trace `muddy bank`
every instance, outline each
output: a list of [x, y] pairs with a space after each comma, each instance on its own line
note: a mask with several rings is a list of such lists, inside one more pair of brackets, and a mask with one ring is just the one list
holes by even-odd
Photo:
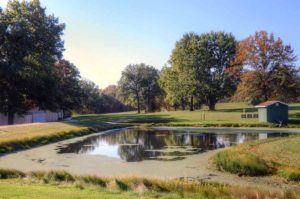
[[184, 160], [170, 161], [148, 160], [137, 162], [125, 162], [119, 159], [114, 158], [101, 155], [90, 155], [69, 153], [67, 154], [58, 154], [57, 150], [62, 146], [79, 141], [91, 136], [96, 136], [93, 133], [92, 135], [76, 138], [23, 151], [6, 155], [0, 157], [0, 168], [8, 168], [20, 170], [25, 172], [34, 171], [65, 170], [77, 175], [118, 176], [141, 176], [155, 178], [171, 179], [174, 178], [186, 178], [194, 180], [224, 183], [234, 185], [260, 187], [265, 187], [270, 189], [287, 188], [300, 188], [299, 185], [288, 183], [279, 178], [271, 177], [238, 177], [238, 176], [217, 171], [213, 167], [211, 163], [211, 158], [219, 151], [224, 149], [213, 150], [203, 153], [187, 156]]

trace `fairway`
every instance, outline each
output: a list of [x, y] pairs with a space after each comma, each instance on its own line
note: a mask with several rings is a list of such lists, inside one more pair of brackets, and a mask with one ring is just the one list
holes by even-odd
[[[197, 126], [208, 125], [215, 126], [235, 124], [236, 126], [255, 127], [265, 127], [272, 126], [271, 124], [259, 123], [257, 118], [241, 118], [241, 114], [243, 114], [243, 112], [251, 114], [257, 113], [257, 109], [253, 106], [245, 103], [218, 103], [216, 106], [216, 111], [208, 111], [206, 106], [201, 109], [193, 111], [181, 111], [183, 110], [175, 111], [164, 111], [152, 113], [144, 113], [138, 114], [135, 112], [111, 113], [106, 114], [102, 114], [78, 115], [73, 117], [81, 122], [81, 123], [89, 125], [98, 122], [109, 122], [126, 123], [149, 124], [163, 125], [190, 126]], [[289, 116], [291, 121], [290, 127], [299, 127], [296, 125], [300, 124], [300, 104], [290, 104]]]

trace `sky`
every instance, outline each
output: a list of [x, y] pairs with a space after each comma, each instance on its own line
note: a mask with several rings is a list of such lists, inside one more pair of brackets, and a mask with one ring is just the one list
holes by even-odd
[[[69, 60], [79, 68], [82, 77], [89, 79], [96, 83], [101, 89], [111, 84], [116, 84], [121, 76], [121, 72], [128, 64], [145, 63], [160, 69], [168, 62], [171, 52], [176, 43], [185, 33], [190, 32], [202, 33], [212, 31], [220, 31], [231, 32], [235, 35], [237, 40], [241, 40], [253, 34], [257, 31], [264, 30], [274, 33], [275, 37], [281, 37], [285, 44], [291, 44], [297, 56], [300, 55], [300, 1], [295, 0], [197, 0], [84, 0], [40, 0], [43, 7], [46, 7], [48, 14], [53, 14], [66, 24], [64, 35], [65, 47], [64, 58]], [[0, 0], [0, 6], [4, 8], [8, 0]], [[296, 61], [299, 66], [300, 61]]]

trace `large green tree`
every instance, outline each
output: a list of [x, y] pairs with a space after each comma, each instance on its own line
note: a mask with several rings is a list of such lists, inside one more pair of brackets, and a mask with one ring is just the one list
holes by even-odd
[[175, 110], [181, 105], [182, 110], [185, 110], [186, 98], [185, 93], [180, 84], [178, 74], [172, 67], [168, 67], [166, 66], [164, 67], [163, 67], [160, 73], [160, 77], [159, 82], [160, 86], [165, 92], [165, 101], [167, 108], [170, 106], [174, 107]]
[[143, 108], [148, 112], [156, 110], [156, 105], [155, 101], [157, 96], [161, 93], [158, 83], [159, 73], [154, 67], [146, 65], [142, 63], [140, 64], [133, 64], [129, 65], [122, 71], [122, 75], [118, 83], [121, 93], [127, 101], [132, 102], [137, 108], [139, 114], [142, 108]]
[[61, 37], [65, 26], [59, 23], [58, 19], [51, 15], [47, 15], [44, 8], [42, 8], [38, 0], [20, 2], [16, 0], [8, 1], [6, 9], [0, 13], [0, 88], [1, 92], [0, 97], [0, 112], [8, 115], [8, 123], [11, 124], [13, 123], [14, 114], [22, 114], [31, 108], [35, 106], [45, 109], [53, 110], [57, 108], [56, 98], [57, 80], [55, 73], [54, 65], [57, 60], [61, 58], [64, 47]]
[[237, 81], [235, 76], [230, 73], [232, 67], [231, 62], [235, 58], [236, 41], [233, 35], [229, 33], [219, 32], [210, 32], [199, 35], [194, 33], [185, 34], [181, 40], [177, 42], [175, 48], [172, 52], [170, 62], [175, 71], [178, 73], [178, 81], [181, 86], [181, 88], [190, 99], [190, 110], [193, 110], [193, 98], [197, 97], [199, 101], [205, 101], [209, 108], [209, 110], [215, 110], [215, 104], [221, 99], [232, 94], [236, 88]]

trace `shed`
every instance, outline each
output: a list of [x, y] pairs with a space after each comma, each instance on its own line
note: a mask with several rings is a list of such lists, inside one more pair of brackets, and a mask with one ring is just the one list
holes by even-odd
[[257, 109], [258, 107], [259, 121], [261, 122], [280, 123], [287, 123], [288, 121], [288, 104], [285, 103], [280, 101], [266, 101], [255, 106]]

